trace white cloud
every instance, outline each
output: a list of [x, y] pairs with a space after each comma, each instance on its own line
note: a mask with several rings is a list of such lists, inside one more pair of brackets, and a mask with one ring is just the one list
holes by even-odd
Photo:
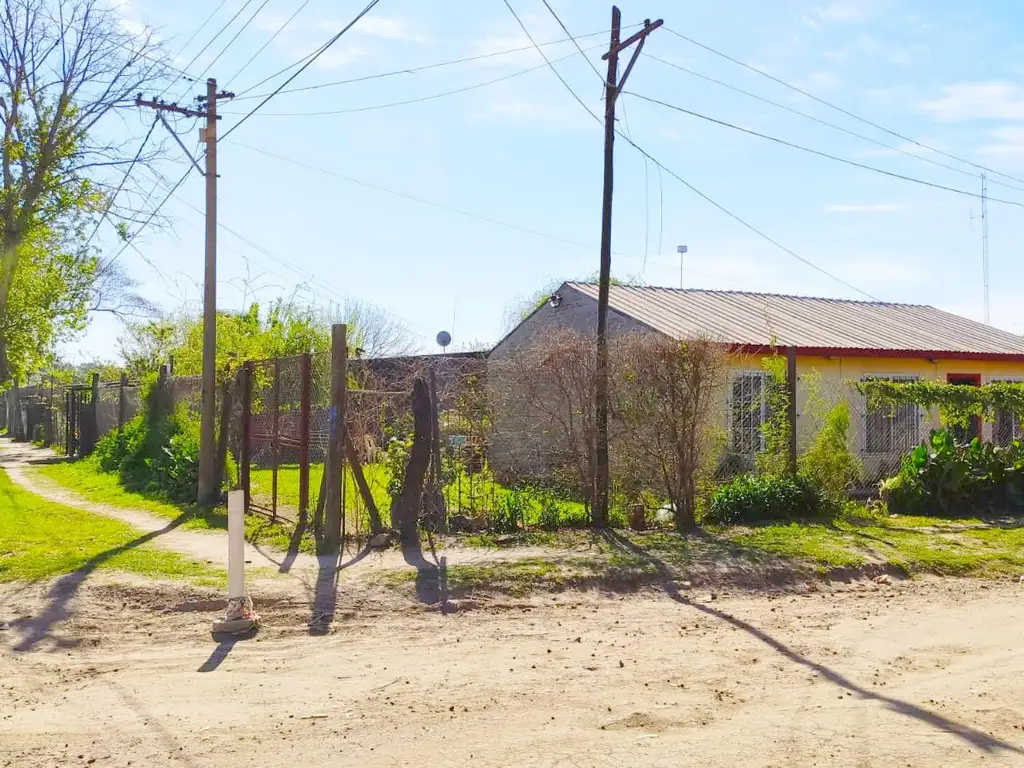
[[864, 21], [873, 16], [876, 10], [874, 3], [869, 0], [834, 0], [828, 4], [815, 8], [814, 14], [820, 21], [828, 23], [852, 23]]
[[975, 154], [990, 158], [997, 158], [1004, 162], [1009, 163], [1015, 167], [1019, 167], [1024, 159], [1024, 126], [1005, 126], [984, 132], [989, 141], [975, 149]]
[[826, 205], [823, 210], [830, 213], [891, 213], [900, 211], [905, 209], [904, 205], [899, 204], [877, 203], [871, 204], [834, 204]]
[[1024, 120], [1024, 88], [1013, 83], [1002, 81], [985, 81], [954, 84], [943, 88], [943, 95], [935, 99], [918, 102], [916, 106], [921, 111], [940, 121], [951, 122], [985, 119]]

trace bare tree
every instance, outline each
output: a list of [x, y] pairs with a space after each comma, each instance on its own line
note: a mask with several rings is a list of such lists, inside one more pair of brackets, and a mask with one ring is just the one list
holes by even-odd
[[354, 299], [348, 299], [344, 304], [341, 321], [349, 325], [351, 337], [355, 346], [355, 356], [368, 359], [411, 355], [419, 350], [415, 336], [404, 322], [377, 306]]
[[[84, 277], [105, 271], [88, 252], [92, 228], [109, 215], [126, 227], [141, 220], [141, 212], [117, 200], [132, 167], [153, 161], [160, 148], [145, 149], [124, 141], [112, 124], [120, 108], [129, 106], [136, 93], [149, 88], [168, 74], [164, 55], [150, 31], [126, 30], [117, 11], [99, 0], [6, 0], [0, 19], [0, 114], [3, 118], [2, 183], [0, 190], [0, 383], [11, 377], [10, 337], [7, 321], [11, 308], [11, 292], [17, 288], [20, 271], [24, 271], [29, 250], [46, 240], [48, 246], [70, 254]], [[113, 283], [108, 281], [103, 292], [108, 296]]]
[[723, 413], [726, 361], [722, 346], [705, 340], [679, 342], [664, 336], [652, 334], [633, 334], [619, 340], [613, 374], [612, 394], [614, 437], [612, 447], [613, 459], [621, 477], [646, 490], [653, 490], [669, 500], [674, 510], [676, 528], [682, 533], [694, 526], [699, 480], [711, 467], [719, 441], [716, 427], [717, 415]]

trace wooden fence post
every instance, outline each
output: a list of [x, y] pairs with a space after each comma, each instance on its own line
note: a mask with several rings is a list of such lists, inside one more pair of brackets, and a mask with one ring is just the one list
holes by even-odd
[[126, 420], [126, 403], [127, 373], [122, 373], [120, 377], [118, 401], [118, 429], [119, 435], [122, 431]]
[[92, 453], [98, 439], [98, 409], [100, 396], [99, 391], [99, 373], [93, 373], [91, 378], [90, 391], [90, 402], [80, 415], [81, 421], [81, 435], [80, 456], [85, 457]]
[[233, 399], [234, 389], [231, 377], [226, 377], [222, 389], [222, 396], [220, 420], [220, 429], [217, 448], [217, 458], [215, 470], [215, 489], [218, 493], [223, 486], [226, 474], [226, 466], [231, 427], [231, 421], [233, 409]]
[[273, 362], [273, 391], [274, 405], [272, 419], [272, 439], [271, 443], [273, 464], [272, 469], [272, 497], [271, 502], [272, 520], [276, 522], [278, 502], [278, 488], [280, 453], [280, 400], [281, 396], [280, 375], [280, 358], [275, 358]]
[[241, 404], [239, 475], [239, 484], [245, 495], [245, 508], [247, 512], [251, 502], [250, 464], [251, 460], [251, 413], [253, 364], [247, 361], [239, 371], [239, 384]]
[[332, 554], [340, 551], [341, 544], [342, 508], [341, 485], [346, 426], [347, 386], [347, 329], [345, 324], [337, 324], [332, 327], [331, 398], [329, 412], [329, 432], [325, 470], [325, 529], [322, 546], [324, 552]]
[[790, 346], [787, 350], [787, 375], [786, 379], [787, 391], [787, 418], [789, 426], [788, 466], [791, 474], [795, 475], [797, 470], [797, 362], [796, 347]]
[[306, 353], [301, 356], [300, 363], [301, 384], [300, 415], [299, 482], [299, 506], [300, 524], [305, 526], [308, 520], [309, 498], [310, 429], [312, 358], [311, 353]]
[[74, 424], [71, 411], [72, 405], [72, 391], [70, 387], [67, 387], [64, 392], [64, 399], [65, 435], [65, 455], [70, 458], [72, 457]]

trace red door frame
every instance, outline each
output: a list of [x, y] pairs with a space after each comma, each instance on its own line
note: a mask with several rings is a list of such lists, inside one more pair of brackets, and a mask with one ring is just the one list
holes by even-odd
[[[956, 384], [974, 386], [980, 387], [982, 383], [982, 378], [981, 374], [975, 373], [947, 373], [947, 384]], [[977, 417], [971, 417], [970, 430], [980, 441], [982, 437], [981, 420]]]

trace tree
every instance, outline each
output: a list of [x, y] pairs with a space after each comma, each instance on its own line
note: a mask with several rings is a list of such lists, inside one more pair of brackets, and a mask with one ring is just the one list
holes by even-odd
[[348, 340], [354, 357], [370, 359], [385, 357], [407, 356], [416, 353], [419, 347], [414, 336], [402, 321], [381, 308], [355, 299], [350, 299], [345, 302], [340, 321], [348, 325]]
[[[110, 292], [116, 286], [125, 287], [123, 273], [99, 260], [89, 246], [92, 232], [109, 215], [131, 224], [136, 211], [115, 201], [133, 165], [151, 161], [158, 150], [137, 152], [122, 140], [99, 140], [115, 111], [130, 104], [133, 96], [166, 75], [161, 50], [150, 32], [126, 31], [117, 12], [99, 0], [6, 0], [0, 19], [0, 113], [4, 120], [0, 165], [0, 384], [27, 372], [61, 333], [83, 327], [87, 310], [110, 308]], [[103, 295], [95, 298], [91, 291], [101, 277], [105, 278]]]

